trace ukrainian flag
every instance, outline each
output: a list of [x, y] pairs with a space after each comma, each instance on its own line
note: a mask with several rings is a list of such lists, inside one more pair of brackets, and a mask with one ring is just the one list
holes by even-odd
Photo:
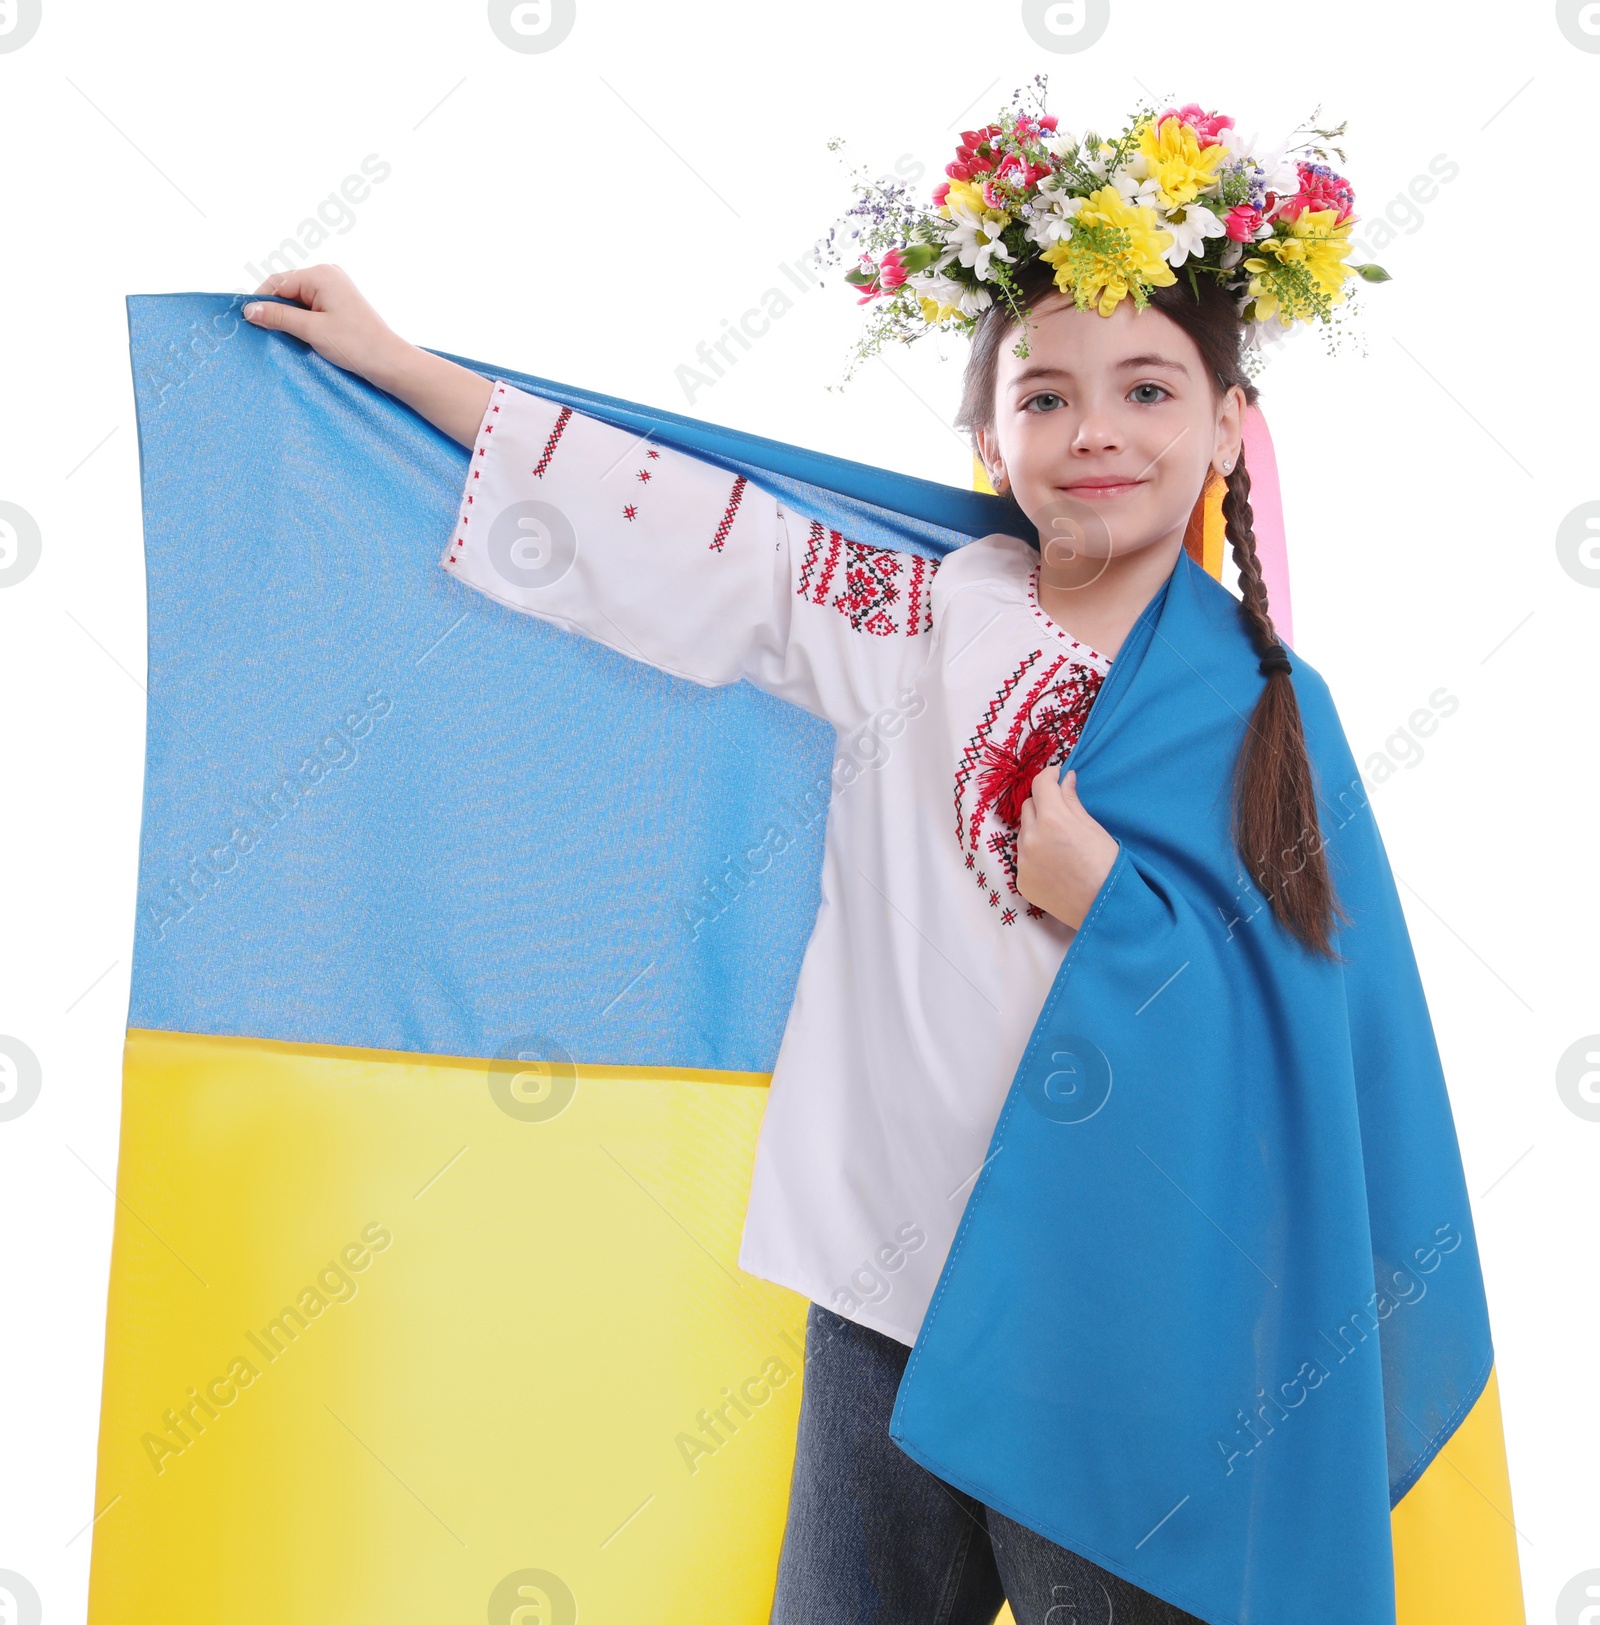
[[[434, 564], [455, 514], [466, 453], [396, 403], [293, 343], [248, 327], [225, 296], [130, 299], [149, 591], [149, 712], [135, 958], [126, 1053], [90, 1603], [93, 1625], [483, 1619], [499, 1624], [766, 1622], [781, 1539], [803, 1371], [804, 1299], [739, 1271], [735, 1261], [764, 1094], [817, 903], [832, 729], [744, 684], [707, 691], [459, 590]], [[1400, 1621], [1522, 1620], [1493, 1375], [1393, 1512]], [[998, 502], [565, 389], [560, 398], [740, 471], [867, 541], [939, 554], [997, 526]], [[1221, 574], [1217, 494], [1191, 527], [1192, 556]], [[780, 805], [791, 841], [759, 874], [744, 858]], [[723, 905], [712, 930], [693, 931], [708, 895]]]

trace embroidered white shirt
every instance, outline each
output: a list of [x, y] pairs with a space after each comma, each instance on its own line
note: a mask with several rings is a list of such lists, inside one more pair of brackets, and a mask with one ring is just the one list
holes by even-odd
[[1016, 816], [1039, 769], [1066, 760], [1112, 662], [1053, 622], [1037, 601], [1038, 552], [1019, 537], [988, 535], [940, 559], [859, 544], [804, 518], [749, 480], [496, 381], [476, 440], [456, 528], [440, 562], [450, 574], [493, 598], [704, 686], [746, 680], [834, 724], [838, 733], [817, 915], [769, 1086], [738, 1264], [909, 1345], [916, 1336], [1024, 1048], [1073, 933], [1016, 891]]

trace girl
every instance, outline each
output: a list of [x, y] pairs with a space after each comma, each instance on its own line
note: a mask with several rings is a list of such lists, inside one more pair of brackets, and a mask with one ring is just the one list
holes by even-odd
[[[988, 534], [937, 560], [844, 537], [738, 476], [412, 347], [393, 334], [335, 266], [269, 277], [246, 318], [291, 334], [403, 401], [472, 451], [459, 514], [440, 564], [468, 586], [687, 679], [712, 686], [744, 679], [835, 724], [840, 758], [872, 769], [837, 783], [828, 817], [821, 898], [761, 1127], [739, 1264], [810, 1298], [799, 1438], [772, 1622], [987, 1623], [1008, 1599], [1020, 1625], [1198, 1618], [1044, 1533], [918, 1462], [896, 1443], [890, 1417], [972, 1195], [999, 1149], [995, 1124], [1068, 952], [1127, 863], [1119, 835], [1086, 808], [1069, 761], [1124, 643], [1180, 567], [1189, 520], [1210, 482], [1226, 482], [1224, 509], [1242, 594], [1232, 636], [1258, 659], [1261, 684], [1237, 754], [1232, 836], [1282, 933], [1311, 959], [1331, 960], [1342, 915], [1329, 872], [1290, 659], [1275, 635], [1254, 544], [1241, 434], [1256, 391], [1242, 367], [1248, 329], [1238, 277], [1252, 275], [1255, 320], [1294, 300], [1327, 314], [1325, 246], [1349, 218], [1348, 189], [1326, 169], [1238, 159], [1231, 196], [1218, 169], [1228, 122], [1190, 107], [1138, 122], [1120, 143], [1074, 142], [1027, 115], [967, 135], [933, 217], [896, 216], [904, 240], [849, 277], [904, 318], [965, 327], [973, 337], [959, 412], [996, 490], [1014, 502], [1021, 534]], [[1295, 280], [1240, 270], [1245, 242], [1298, 242]]]

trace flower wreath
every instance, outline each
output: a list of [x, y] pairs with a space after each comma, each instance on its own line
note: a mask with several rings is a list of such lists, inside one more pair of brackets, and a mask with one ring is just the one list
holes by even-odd
[[[854, 355], [865, 360], [891, 339], [906, 343], [934, 329], [969, 332], [998, 295], [1024, 328], [1015, 354], [1027, 356], [1027, 313], [1019, 297], [1018, 272], [1033, 260], [1053, 267], [1055, 285], [1081, 308], [1109, 316], [1126, 296], [1142, 310], [1152, 288], [1173, 284], [1182, 272], [1197, 292], [1199, 275], [1215, 276], [1235, 298], [1253, 355], [1297, 321], [1331, 323], [1351, 277], [1377, 282], [1391, 279], [1379, 265], [1347, 265], [1355, 195], [1322, 146], [1346, 130], [1305, 127], [1275, 150], [1238, 137], [1232, 117], [1189, 104], [1157, 113], [1145, 105], [1113, 140], [1089, 130], [1080, 139], [1043, 110], [1045, 80], [1034, 80], [1032, 112], [1019, 91], [995, 123], [966, 132], [928, 207], [915, 202], [904, 183], [856, 181], [857, 200], [843, 221], [860, 262], [843, 276], [875, 310]], [[818, 252], [821, 263], [838, 262], [837, 225]]]

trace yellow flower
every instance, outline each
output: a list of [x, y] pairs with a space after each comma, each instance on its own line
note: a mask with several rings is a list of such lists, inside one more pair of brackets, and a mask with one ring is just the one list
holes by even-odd
[[1349, 237], [1353, 221], [1337, 224], [1337, 211], [1332, 210], [1304, 211], [1290, 224], [1290, 236], [1264, 239], [1253, 245], [1253, 255], [1242, 263], [1253, 276], [1247, 291], [1254, 300], [1254, 316], [1261, 321], [1276, 316], [1283, 327], [1324, 315], [1346, 297], [1345, 281], [1354, 272], [1342, 263], [1352, 248]]
[[927, 296], [918, 295], [918, 303], [924, 319], [931, 325], [936, 325], [950, 317], [959, 314], [959, 307], [955, 305], [942, 304]]
[[1140, 138], [1140, 151], [1147, 161], [1149, 175], [1157, 181], [1161, 206], [1170, 209], [1186, 205], [1215, 183], [1215, 171], [1226, 155], [1226, 148], [1219, 143], [1202, 149], [1195, 130], [1176, 115], [1164, 120], [1158, 128], [1151, 121], [1143, 126]]
[[[1000, 229], [1011, 223], [1012, 217], [1008, 212], [991, 208], [984, 199], [980, 184], [968, 181], [951, 180], [945, 204], [938, 211], [948, 218], [952, 216], [953, 208], [960, 207], [963, 211], [976, 218], [994, 222]], [[998, 230], [988, 235], [998, 235]]]
[[1079, 310], [1097, 306], [1100, 316], [1110, 316], [1122, 298], [1132, 293], [1137, 307], [1144, 308], [1147, 287], [1171, 285], [1177, 278], [1162, 256], [1173, 242], [1172, 234], [1160, 227], [1154, 210], [1144, 205], [1129, 205], [1112, 184], [1093, 192], [1073, 218], [1071, 236], [1044, 250], [1041, 257], [1055, 268], [1055, 285], [1063, 292], [1072, 294]]

